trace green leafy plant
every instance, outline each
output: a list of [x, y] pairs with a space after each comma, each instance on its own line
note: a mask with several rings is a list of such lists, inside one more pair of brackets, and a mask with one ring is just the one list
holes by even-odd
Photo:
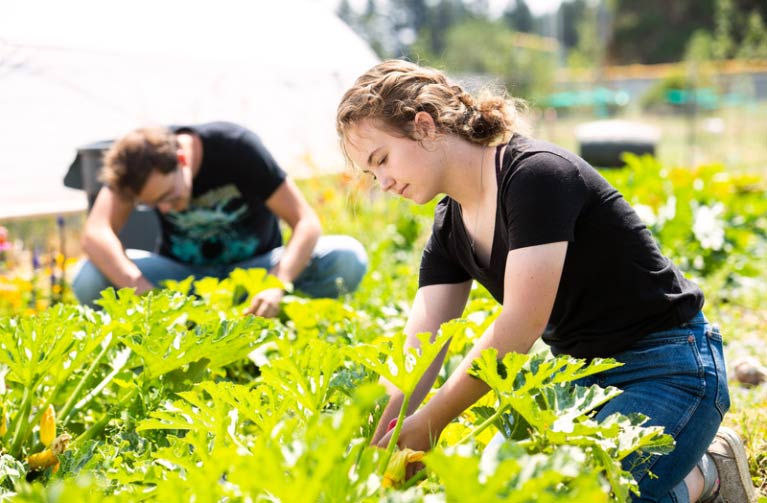
[[[13, 315], [0, 317], [0, 498], [16, 501], [306, 501], [403, 502], [442, 501], [625, 501], [637, 487], [619, 460], [635, 462], [672, 448], [669, 439], [638, 416], [612, 416], [596, 423], [594, 412], [618, 391], [577, 385], [578, 379], [616, 364], [609, 361], [584, 362], [543, 352], [529, 356], [483, 353], [472, 369], [474, 376], [487, 381], [492, 391], [446, 429], [439, 443], [423, 458], [426, 468], [419, 476], [392, 488], [383, 486], [394, 443], [385, 451], [370, 445], [384, 391], [375, 383], [382, 375], [409, 395], [434, 356], [450, 342], [436, 385], [443, 383], [501, 309], [483, 287], [474, 288], [463, 319], [445, 324], [433, 342], [422, 334], [419, 349], [406, 349], [403, 329], [417, 281], [418, 254], [429, 232], [433, 205], [420, 206], [363, 191], [341, 198], [354, 181], [342, 177], [311, 180], [310, 200], [322, 200], [326, 231], [358, 235], [369, 252], [370, 270], [358, 292], [335, 300], [286, 296], [280, 318], [273, 320], [241, 316], [247, 298], [277, 281], [262, 270], [238, 271], [228, 278], [170, 283], [167, 289], [137, 296], [130, 290], [104, 292], [99, 311], [61, 304], [33, 314], [22, 305]], [[646, 157], [629, 159], [629, 168], [604, 173], [639, 211], [667, 254], [704, 286], [710, 319], [721, 323], [730, 356], [752, 344], [757, 355], [764, 324], [763, 256], [767, 247], [767, 202], [764, 177], [729, 172], [720, 166], [672, 169]], [[765, 423], [760, 388], [739, 389], [732, 383], [733, 409], [724, 419], [744, 435], [755, 483], [767, 480], [764, 458]], [[61, 434], [73, 439], [47, 468], [32, 470], [29, 456], [40, 454]]]

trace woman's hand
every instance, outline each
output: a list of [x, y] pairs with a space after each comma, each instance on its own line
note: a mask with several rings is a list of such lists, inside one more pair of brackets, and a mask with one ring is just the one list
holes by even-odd
[[[409, 448], [415, 451], [426, 451], [430, 450], [432, 446], [436, 444], [441, 433], [442, 429], [432, 425], [428, 417], [420, 411], [404, 419], [397, 443], [400, 449]], [[414, 475], [423, 468], [423, 464], [419, 462], [408, 464], [406, 471], [406, 480]], [[378, 446], [385, 449], [387, 448], [394, 430], [394, 428], [387, 432], [379, 442]]]

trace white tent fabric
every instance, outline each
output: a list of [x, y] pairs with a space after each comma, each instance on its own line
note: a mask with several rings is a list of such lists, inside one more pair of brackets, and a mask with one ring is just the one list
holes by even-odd
[[197, 123], [212, 120], [229, 120], [253, 128], [289, 174], [299, 177], [342, 169], [333, 122], [338, 99], [356, 76], [377, 62], [374, 53], [323, 3], [296, 0], [282, 1], [233, 0], [134, 0], [130, 2], [105, 0], [5, 0], [0, 3], [0, 218], [85, 208], [85, 194], [62, 186], [62, 179], [79, 146], [99, 140], [114, 138], [140, 125]]

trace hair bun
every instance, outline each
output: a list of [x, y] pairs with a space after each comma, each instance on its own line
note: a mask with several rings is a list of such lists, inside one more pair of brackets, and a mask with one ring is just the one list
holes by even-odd
[[[468, 93], [459, 88], [458, 88], [457, 96], [460, 102], [465, 105], [469, 109], [474, 109], [475, 101], [473, 97]], [[454, 86], [454, 88], [456, 87], [458, 86]]]

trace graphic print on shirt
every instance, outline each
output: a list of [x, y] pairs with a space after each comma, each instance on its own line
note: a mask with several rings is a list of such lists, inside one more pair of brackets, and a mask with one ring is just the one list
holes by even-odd
[[252, 257], [259, 244], [259, 238], [243, 225], [250, 209], [238, 188], [231, 183], [205, 193], [193, 199], [187, 209], [181, 212], [170, 212], [165, 215], [171, 229], [169, 235], [170, 253], [181, 262], [198, 265], [214, 265], [235, 263]]

